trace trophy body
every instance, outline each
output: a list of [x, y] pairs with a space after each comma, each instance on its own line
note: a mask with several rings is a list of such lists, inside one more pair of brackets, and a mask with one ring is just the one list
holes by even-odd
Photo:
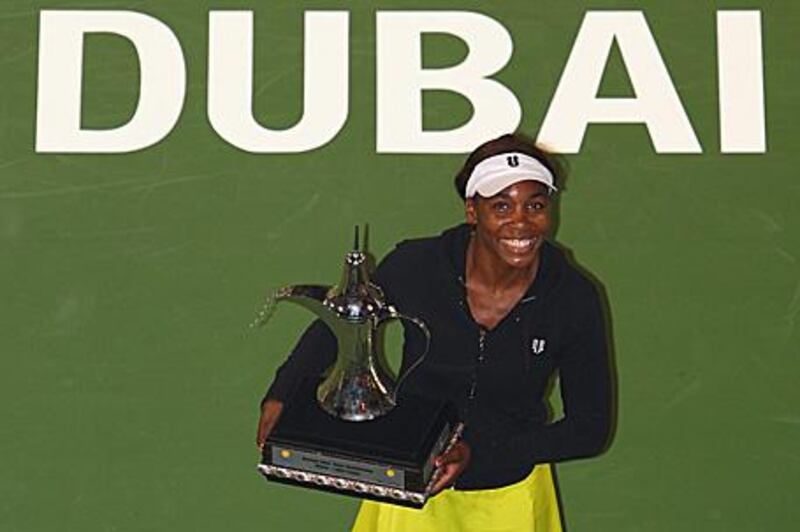
[[338, 347], [337, 360], [319, 383], [318, 376], [309, 375], [288, 399], [278, 422], [266, 440], [259, 469], [266, 479], [415, 507], [424, 506], [435, 478], [434, 458], [457, 440], [462, 429], [453, 406], [441, 400], [404, 393], [398, 401], [398, 390], [406, 376], [422, 361], [423, 356], [395, 382], [378, 350], [377, 333], [380, 326], [390, 319], [401, 319], [420, 328], [428, 339], [430, 334], [422, 321], [402, 314], [386, 302], [381, 289], [369, 280], [365, 253], [359, 250], [357, 233], [355, 249], [347, 254], [341, 283], [333, 287], [317, 285], [291, 285], [278, 291], [275, 299], [292, 301], [314, 312], [334, 332]]

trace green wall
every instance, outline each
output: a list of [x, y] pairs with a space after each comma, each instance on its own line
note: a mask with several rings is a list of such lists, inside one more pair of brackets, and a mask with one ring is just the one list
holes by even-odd
[[[461, 208], [450, 181], [464, 156], [375, 154], [375, 9], [454, 9], [480, 11], [501, 22], [514, 37], [514, 57], [498, 78], [514, 91], [525, 112], [520, 130], [536, 134], [586, 9], [643, 9], [705, 153], [698, 155], [657, 155], [642, 125], [591, 125], [580, 153], [568, 156], [570, 175], [562, 200], [558, 239], [605, 284], [610, 302], [619, 386], [619, 419], [614, 445], [602, 458], [558, 466], [569, 531], [790, 530], [798, 517], [800, 415], [799, 404], [800, 239], [797, 66], [800, 6], [788, 0], [739, 2], [555, 2], [273, 2], [189, 1], [89, 2], [4, 0], [0, 6], [0, 389], [0, 529], [12, 531], [269, 530], [343, 530], [357, 509], [351, 499], [264, 483], [253, 469], [258, 457], [253, 443], [258, 399], [309, 316], [287, 305], [262, 332], [247, 329], [266, 290], [291, 282], [334, 282], [354, 224], [370, 222], [372, 251], [380, 257], [399, 239], [436, 233], [461, 219]], [[188, 92], [180, 122], [163, 142], [136, 153], [67, 155], [34, 153], [38, 12], [56, 8], [134, 9], [162, 19], [180, 39], [188, 69]], [[302, 11], [314, 8], [348, 9], [351, 14], [351, 104], [347, 125], [331, 143], [307, 154], [247, 154], [222, 141], [210, 127], [205, 113], [208, 9], [249, 8], [256, 12], [256, 115], [270, 127], [290, 127], [302, 114]], [[736, 155], [719, 153], [714, 16], [719, 8], [762, 9], [768, 149], [766, 154]], [[130, 43], [111, 35], [93, 35], [86, 42], [84, 125], [110, 128], [129, 120], [137, 99], [138, 70]], [[459, 96], [438, 92], [425, 95], [425, 127], [453, 128], [469, 117], [469, 106]], [[425, 45], [426, 66], [458, 63], [466, 51], [456, 39], [433, 35]], [[604, 77], [602, 95], [630, 94], [630, 86], [617, 51]]]

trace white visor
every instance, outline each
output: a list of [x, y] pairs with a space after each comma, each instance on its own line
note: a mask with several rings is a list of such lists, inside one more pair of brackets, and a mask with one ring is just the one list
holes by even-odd
[[476, 193], [483, 197], [489, 197], [493, 196], [512, 184], [522, 181], [531, 180], [545, 184], [551, 193], [558, 190], [554, 185], [554, 177], [550, 170], [534, 157], [520, 152], [510, 152], [500, 154], [484, 159], [475, 166], [466, 184], [465, 197], [472, 198]]

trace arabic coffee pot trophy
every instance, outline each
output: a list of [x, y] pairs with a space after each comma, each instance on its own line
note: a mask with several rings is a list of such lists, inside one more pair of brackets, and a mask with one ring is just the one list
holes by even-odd
[[[388, 303], [382, 289], [370, 280], [366, 252], [359, 248], [358, 228], [356, 227], [354, 248], [346, 254], [341, 280], [337, 285], [290, 285], [279, 290], [268, 302], [256, 323], [263, 323], [271, 313], [273, 302], [290, 301], [308, 309], [328, 326], [336, 338], [337, 354], [335, 362], [320, 380], [318, 375], [306, 375], [286, 402], [282, 414], [264, 444], [258, 470], [268, 480], [419, 508], [427, 501], [436, 478], [435, 458], [456, 442], [463, 429], [456, 407], [449, 401], [408, 392], [398, 402], [398, 390], [411, 371], [419, 365], [428, 351], [430, 334], [424, 322], [404, 314]], [[380, 350], [382, 326], [395, 318], [420, 329], [425, 339], [425, 350], [396, 382]]]
[[419, 319], [404, 315], [387, 302], [382, 289], [370, 281], [366, 252], [359, 249], [359, 234], [356, 226], [353, 250], [346, 254], [341, 280], [336, 286], [312, 285], [290, 285], [279, 290], [275, 297], [276, 301], [290, 301], [310, 310], [330, 328], [337, 340], [338, 350], [336, 361], [316, 390], [316, 398], [322, 409], [334, 416], [347, 421], [366, 421], [385, 415], [397, 405], [397, 390], [405, 378], [422, 360], [425, 353], [395, 382], [383, 356], [379, 352], [379, 328], [393, 319], [404, 320], [418, 327], [426, 338], [426, 352], [430, 337], [427, 326]]

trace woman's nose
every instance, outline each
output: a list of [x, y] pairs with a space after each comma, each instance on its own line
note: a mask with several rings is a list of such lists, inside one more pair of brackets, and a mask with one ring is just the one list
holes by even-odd
[[519, 206], [513, 210], [512, 215], [512, 223], [518, 225], [522, 225], [526, 224], [529, 220], [526, 212], [524, 207]]

